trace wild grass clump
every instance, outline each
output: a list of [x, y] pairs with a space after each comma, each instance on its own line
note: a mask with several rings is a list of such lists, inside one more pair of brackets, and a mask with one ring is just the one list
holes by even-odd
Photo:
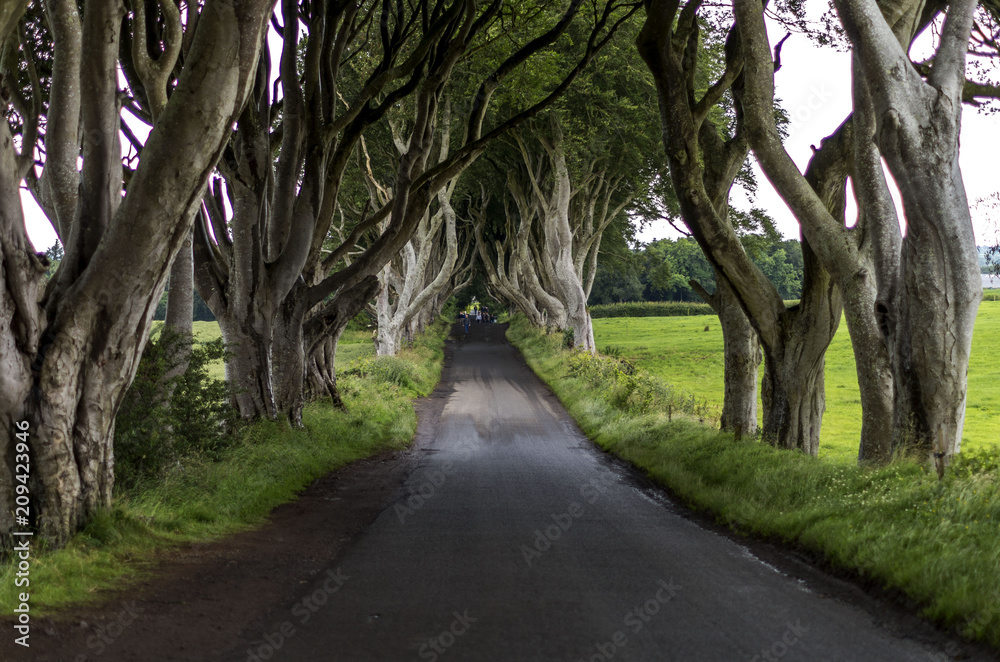
[[416, 376], [414, 367], [406, 361], [396, 356], [372, 356], [363, 359], [355, 364], [347, 373], [366, 377], [374, 382], [392, 384], [405, 388], [410, 388], [415, 384]]
[[567, 373], [587, 383], [592, 387], [598, 387], [606, 390], [609, 403], [622, 412], [639, 415], [655, 411], [666, 411], [668, 415], [685, 413], [703, 420], [708, 416], [718, 416], [718, 412], [706, 402], [699, 402], [694, 396], [683, 393], [671, 385], [639, 368], [635, 363], [626, 359], [577, 352], [568, 357]]
[[868, 467], [813, 458], [796, 451], [780, 450], [746, 436], [739, 440], [686, 417], [671, 419], [661, 407], [622, 408], [620, 393], [605, 384], [631, 377], [622, 361], [612, 358], [572, 359], [568, 369], [565, 352], [519, 318], [513, 321], [507, 336], [520, 348], [530, 366], [547, 382], [587, 434], [605, 449], [636, 465], [693, 508], [709, 513], [719, 522], [739, 532], [784, 541], [810, 553], [832, 567], [848, 571], [874, 587], [901, 591], [920, 607], [922, 614], [964, 636], [1000, 647], [1000, 483], [1000, 448], [980, 447], [957, 457], [942, 481], [928, 465], [905, 457], [883, 467]]
[[424, 333], [419, 335], [395, 356], [366, 356], [354, 361], [343, 371], [341, 375], [360, 377], [379, 384], [387, 384], [399, 387], [407, 394], [419, 396], [428, 394], [440, 376], [441, 366], [440, 362], [443, 357], [442, 342], [450, 327], [445, 318], [440, 318]]
[[545, 330], [534, 327], [522, 316], [515, 316], [510, 323], [508, 336], [524, 353], [544, 362], [548, 370], [555, 371], [569, 379], [579, 381], [586, 388], [599, 389], [606, 394], [605, 401], [620, 413], [638, 415], [660, 410], [669, 418], [685, 414], [703, 421], [716, 421], [719, 415], [718, 407], [679, 389], [644, 370], [628, 359], [570, 351], [560, 339], [559, 334], [548, 334]]

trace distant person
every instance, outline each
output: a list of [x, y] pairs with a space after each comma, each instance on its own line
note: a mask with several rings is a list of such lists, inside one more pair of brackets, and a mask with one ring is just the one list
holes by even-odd
[[470, 334], [469, 333], [470, 327], [470, 316], [467, 312], [463, 314], [464, 320], [464, 326], [466, 335]]
[[482, 313], [481, 311], [477, 311], [476, 316], [477, 323], [480, 323], [482, 320]]

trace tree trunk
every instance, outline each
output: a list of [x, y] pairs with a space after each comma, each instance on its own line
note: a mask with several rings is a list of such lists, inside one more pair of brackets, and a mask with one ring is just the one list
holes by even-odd
[[823, 361], [800, 363], [795, 357], [801, 354], [809, 354], [806, 339], [799, 338], [790, 342], [782, 356], [772, 357], [770, 352], [765, 351], [765, 368], [761, 391], [764, 410], [763, 437], [782, 448], [797, 449], [814, 456], [818, 455], [819, 437], [825, 404]]
[[780, 447], [800, 450], [814, 456], [818, 454], [822, 417], [825, 407], [824, 374], [825, 352], [837, 330], [843, 310], [842, 297], [831, 276], [819, 263], [808, 242], [802, 240], [804, 273], [801, 302], [786, 314], [777, 334], [772, 331], [770, 342], [762, 342], [765, 359], [765, 373], [762, 390], [763, 418], [763, 436]]
[[717, 291], [710, 295], [697, 281], [690, 281], [691, 286], [713, 309], [720, 319], [724, 343], [724, 398], [720, 424], [721, 430], [733, 432], [738, 436], [745, 434], [752, 436], [756, 434], [758, 425], [757, 414], [759, 371], [762, 355], [757, 335], [739, 304], [739, 300], [722, 274], [716, 271]]
[[925, 81], [911, 64], [906, 50], [873, 0], [834, 1], [857, 56], [877, 122], [875, 140], [898, 185], [905, 210], [907, 233], [903, 239], [899, 272], [893, 287], [898, 295], [894, 302], [879, 301], [882, 326], [895, 365], [896, 405], [894, 444], [910, 444], [931, 453], [940, 476], [960, 445], [965, 413], [968, 363], [976, 314], [982, 293], [976, 245], [958, 157], [966, 56], [977, 4], [976, 0], [957, 0], [949, 4], [931, 71]]
[[[592, 353], [596, 351], [592, 321], [584, 300], [577, 300], [575, 305], [567, 311], [567, 322], [573, 333], [573, 349]], [[584, 297], [582, 285], [580, 283], [579, 295]]]
[[396, 306], [390, 300], [390, 294], [392, 271], [392, 262], [388, 262], [383, 268], [379, 275], [380, 287], [375, 304], [377, 324], [375, 343], [376, 354], [380, 356], [393, 356], [397, 354], [401, 346], [402, 334], [402, 328], [396, 319], [396, 310], [400, 304], [399, 300], [400, 294], [396, 293]]
[[165, 319], [165, 326], [178, 333], [191, 335], [193, 327], [193, 272], [192, 241], [190, 233], [182, 245], [181, 250], [171, 266], [169, 281], [169, 288]]
[[172, 358], [177, 362], [165, 375], [165, 379], [169, 380], [181, 375], [187, 370], [191, 353], [191, 345], [193, 338], [193, 293], [194, 289], [192, 239], [192, 234], [190, 231], [171, 267], [169, 281], [169, 288], [164, 327], [165, 332], [177, 334], [176, 355]]
[[272, 419], [277, 415], [271, 373], [270, 338], [272, 331], [262, 318], [254, 319], [252, 312], [244, 317], [238, 316], [236, 310], [232, 310], [217, 318], [228, 355], [225, 364], [226, 379], [232, 393], [232, 404], [244, 420], [263, 418]]
[[[0, 149], [0, 268], [0, 426], [0, 496], [0, 534], [11, 531], [15, 521], [15, 452], [17, 424], [27, 419], [27, 402], [33, 386], [32, 361], [37, 352], [39, 338], [44, 320], [36, 303], [42, 284], [46, 266], [34, 250], [24, 231], [23, 214], [18, 190], [20, 180], [16, 161], [12, 149]], [[13, 145], [7, 121], [0, 121], [0, 145]]]
[[344, 408], [337, 387], [335, 359], [337, 342], [350, 320], [354, 318], [376, 294], [379, 288], [379, 279], [372, 275], [364, 278], [356, 285], [325, 305], [322, 310], [312, 316], [304, 325], [304, 332], [307, 360], [307, 389], [316, 397], [326, 394], [330, 396], [335, 407]]
[[302, 427], [302, 412], [305, 400], [305, 380], [306, 362], [304, 342], [302, 298], [295, 296], [293, 292], [282, 305], [277, 316], [272, 339], [272, 369], [276, 411], [287, 418], [293, 427]]
[[306, 383], [307, 397], [317, 400], [325, 396], [329, 396], [335, 408], [344, 409], [345, 407], [337, 386], [337, 381], [335, 365], [337, 344], [341, 334], [334, 332], [324, 335], [314, 343], [308, 357], [307, 364]]
[[862, 411], [862, 426], [858, 456], [859, 463], [870, 462], [880, 464], [888, 462], [892, 454], [894, 398], [894, 382], [891, 360], [874, 315], [876, 291], [872, 283], [858, 281], [868, 278], [860, 273], [855, 279], [840, 288], [844, 295], [844, 314], [851, 340], [857, 373]]
[[951, 173], [929, 168], [918, 191], [906, 191], [918, 204], [907, 207], [908, 234], [904, 237], [901, 271], [902, 294], [897, 303], [895, 334], [895, 356], [897, 384], [896, 445], [912, 441], [926, 451], [932, 451], [941, 468], [946, 466], [952, 455], [959, 452], [966, 405], [968, 365], [975, 319], [982, 293], [977, 251], [956, 158]]

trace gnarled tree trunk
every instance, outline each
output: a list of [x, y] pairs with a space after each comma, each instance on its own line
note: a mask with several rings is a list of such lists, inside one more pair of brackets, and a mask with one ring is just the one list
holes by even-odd
[[709, 294], [700, 283], [691, 280], [689, 284], [719, 317], [724, 340], [724, 394], [723, 407], [720, 419], [720, 429], [733, 432], [738, 436], [745, 434], [751, 436], [756, 434], [758, 425], [757, 404], [758, 397], [759, 368], [762, 358], [759, 340], [736, 296], [722, 274], [716, 272], [717, 289], [715, 293]]
[[306, 352], [306, 391], [311, 397], [318, 398], [328, 395], [336, 407], [343, 408], [343, 402], [337, 387], [336, 368], [335, 363], [337, 342], [349, 322], [379, 290], [379, 282], [376, 276], [372, 275], [365, 278], [343, 295], [327, 303], [306, 322], [304, 331]]
[[890, 25], [872, 0], [848, 3], [838, 0], [835, 4], [858, 59], [876, 119], [875, 140], [898, 185], [903, 201], [908, 232], [902, 242], [898, 274], [879, 283], [878, 312], [894, 365], [896, 388], [895, 444], [911, 443], [932, 453], [940, 474], [960, 446], [965, 410], [968, 364], [974, 323], [982, 293], [976, 245], [958, 157], [962, 96], [965, 83], [965, 60], [977, 2], [965, 0], [950, 3], [932, 69], [926, 81], [916, 71]]
[[[61, 198], [50, 201], [52, 210], [74, 210], [72, 218], [57, 218], [67, 255], [55, 283], [48, 289], [44, 310], [36, 305], [37, 261], [24, 258], [28, 244], [19, 212], [14, 213], [18, 181], [8, 176], [12, 142], [0, 140], [3, 166], [3, 266], [5, 293], [0, 310], [18, 310], [10, 326], [0, 331], [5, 360], [11, 367], [32, 366], [0, 400], [1, 419], [29, 421], [32, 467], [32, 519], [42, 537], [60, 546], [99, 509], [109, 506], [113, 481], [113, 430], [115, 413], [132, 378], [173, 258], [181, 248], [206, 182], [244, 100], [263, 37], [269, 3], [260, 1], [228, 2], [209, 0], [202, 10], [178, 84], [143, 149], [142, 157], [123, 198], [117, 79], [118, 40], [123, 8], [118, 2], [88, 2], [82, 24], [73, 2], [51, 6], [50, 19], [57, 23], [53, 85], [80, 103], [49, 107], [48, 123], [53, 136], [83, 135], [82, 175], [76, 169], [79, 155], [74, 145], [61, 145], [65, 162], [46, 162], [46, 188]], [[0, 432], [5, 459], [12, 440], [13, 425]], [[10, 512], [9, 491], [0, 495], [0, 512]], [[83, 131], [63, 131], [69, 124]]]
[[819, 265], [807, 242], [803, 241], [804, 280], [801, 304], [787, 309], [775, 287], [751, 261], [728, 219], [728, 193], [748, 153], [743, 112], [736, 112], [735, 134], [728, 138], [708, 120], [711, 109], [731, 90], [739, 108], [743, 91], [743, 48], [735, 28], [731, 29], [725, 46], [726, 69], [699, 99], [693, 97], [700, 29], [697, 11], [678, 12], [676, 3], [654, 0], [647, 4], [647, 19], [638, 41], [639, 51], [652, 72], [657, 87], [665, 149], [674, 188], [678, 194], [682, 218], [713, 267], [725, 277], [758, 334], [765, 361], [764, 387], [762, 393], [764, 437], [779, 446], [817, 453], [824, 401], [822, 386], [824, 354], [841, 317], [841, 299], [827, 272]]

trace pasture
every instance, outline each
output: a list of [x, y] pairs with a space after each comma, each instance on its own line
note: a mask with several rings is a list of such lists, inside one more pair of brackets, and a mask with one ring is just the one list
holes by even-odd
[[[606, 318], [592, 320], [598, 351], [605, 352], [611, 348], [640, 366], [686, 392], [721, 407], [723, 395], [723, 342], [720, 324], [714, 315], [676, 317]], [[969, 373], [969, 386], [962, 448], [983, 448], [1000, 442], [1000, 301], [984, 301], [980, 307], [976, 324]], [[819, 452], [821, 458], [842, 462], [856, 461], [861, 422], [860, 398], [852, 349], [846, 323], [842, 321], [826, 356], [826, 405]]]

